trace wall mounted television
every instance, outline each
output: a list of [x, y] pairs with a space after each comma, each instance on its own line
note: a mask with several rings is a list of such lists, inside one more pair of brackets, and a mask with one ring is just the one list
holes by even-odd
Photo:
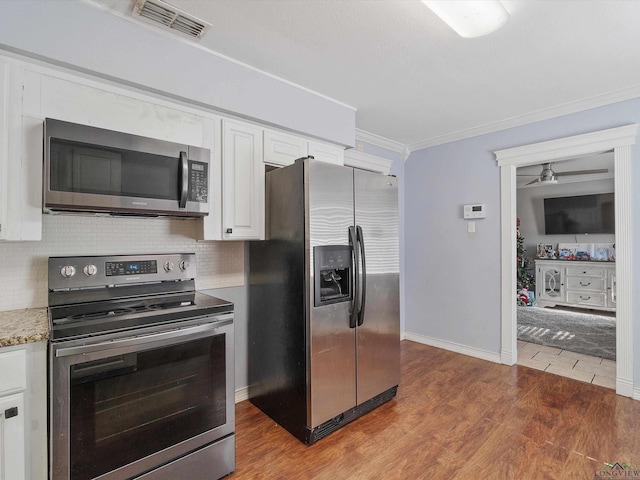
[[615, 234], [615, 218], [614, 197], [612, 193], [586, 195], [548, 198], [544, 199], [545, 234], [549, 235], [568, 234]]

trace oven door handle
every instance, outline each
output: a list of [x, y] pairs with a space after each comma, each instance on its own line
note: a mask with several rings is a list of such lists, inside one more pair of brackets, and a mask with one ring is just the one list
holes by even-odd
[[218, 316], [216, 321], [191, 327], [174, 329], [160, 332], [122, 339], [119, 339], [92, 344], [56, 349], [55, 356], [59, 358], [82, 354], [86, 354], [103, 350], [136, 346], [136, 347], [149, 344], [156, 344], [158, 347], [175, 343], [177, 339], [184, 341], [188, 339], [195, 339], [207, 336], [211, 332], [216, 330], [222, 327], [233, 323], [233, 314]]

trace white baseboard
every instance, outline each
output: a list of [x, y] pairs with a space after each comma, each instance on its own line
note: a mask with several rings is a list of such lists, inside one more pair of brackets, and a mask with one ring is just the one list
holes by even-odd
[[512, 366], [516, 364], [517, 362], [516, 356], [514, 356], [514, 352], [508, 351], [504, 351], [503, 349], [500, 354], [501, 363], [506, 365], [508, 366]]
[[619, 395], [628, 397], [633, 398], [635, 393], [633, 383], [619, 378], [616, 378], [616, 393]]
[[408, 332], [404, 332], [404, 339], [447, 350], [496, 363], [502, 363], [500, 354], [496, 352], [492, 352], [467, 346], [453, 342], [446, 341]]
[[[402, 332], [401, 336], [401, 340], [408, 340], [427, 345], [439, 348], [497, 363], [505, 363], [500, 354], [470, 347], [455, 343], [441, 340], [413, 333]], [[626, 396], [631, 397], [635, 400], [640, 400], [640, 388], [635, 388], [627, 383], [618, 381], [616, 388], [617, 393]], [[235, 391], [235, 404], [249, 399], [249, 387], [243, 387]]]
[[237, 389], [235, 392], [235, 403], [238, 403], [249, 399], [249, 388], [247, 387], [242, 387], [244, 388]]

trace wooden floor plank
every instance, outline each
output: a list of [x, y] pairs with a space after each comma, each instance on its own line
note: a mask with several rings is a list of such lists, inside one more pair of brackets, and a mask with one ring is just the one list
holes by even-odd
[[610, 389], [569, 379], [521, 366], [509, 367], [404, 340], [402, 344], [402, 379], [396, 398], [326, 437], [310, 447], [305, 446], [247, 401], [236, 404], [237, 466], [231, 479], [307, 479], [322, 480], [363, 479], [452, 479], [487, 478], [529, 480], [594, 478], [595, 469], [602, 469], [607, 462], [623, 462], [640, 470], [640, 402], [617, 395]]

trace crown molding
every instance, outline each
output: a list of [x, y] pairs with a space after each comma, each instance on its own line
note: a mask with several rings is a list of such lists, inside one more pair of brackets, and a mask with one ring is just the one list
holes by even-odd
[[539, 121], [546, 120], [603, 106], [640, 97], [640, 84], [625, 89], [592, 97], [582, 100], [568, 103], [500, 121], [456, 132], [407, 145], [409, 153], [418, 150], [495, 132], [528, 124]]
[[408, 156], [407, 146], [399, 142], [359, 129], [356, 129], [356, 141], [360, 141], [398, 153], [403, 155], [405, 160]]

